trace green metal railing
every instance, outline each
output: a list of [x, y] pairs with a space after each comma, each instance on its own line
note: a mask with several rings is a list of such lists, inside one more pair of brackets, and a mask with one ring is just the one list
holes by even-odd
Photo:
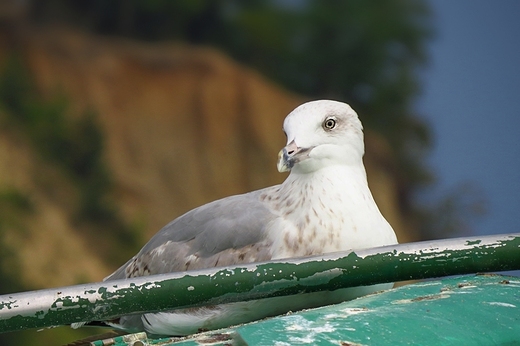
[[127, 314], [162, 311], [211, 304], [217, 304], [325, 290], [415, 279], [420, 279], [481, 272], [515, 270], [520, 269], [520, 233], [411, 243], [356, 251], [243, 265], [149, 276], [130, 279], [11, 294], [0, 296], [0, 332], [63, 325], [81, 321], [104, 320]]

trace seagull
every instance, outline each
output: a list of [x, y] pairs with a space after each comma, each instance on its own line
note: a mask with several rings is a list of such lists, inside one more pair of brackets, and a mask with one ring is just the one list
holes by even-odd
[[[322, 254], [396, 244], [397, 238], [392, 228], [380, 212], [369, 189], [362, 159], [364, 153], [363, 128], [357, 114], [348, 104], [330, 100], [320, 100], [301, 104], [284, 119], [283, 129], [287, 137], [287, 144], [279, 153], [277, 167], [280, 172], [291, 172], [282, 184], [217, 200], [194, 209], [173, 220], [158, 232], [134, 257], [105, 279], [105, 281], [150, 275]], [[127, 315], [106, 323], [116, 328], [131, 332], [144, 331], [153, 335], [176, 336], [193, 334], [199, 331], [217, 329], [298, 310], [336, 303], [392, 287], [392, 283], [369, 286], [341, 289], [330, 292], [305, 293], [289, 297], [279, 297], [154, 313]]]

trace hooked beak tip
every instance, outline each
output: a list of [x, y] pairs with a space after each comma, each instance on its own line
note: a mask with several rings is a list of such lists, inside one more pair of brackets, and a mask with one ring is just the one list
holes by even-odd
[[278, 162], [277, 167], [279, 172], [287, 172], [291, 170], [296, 162], [297, 162], [295, 156], [301, 150], [296, 144], [294, 140], [293, 140], [280, 151], [278, 155]]
[[292, 167], [294, 164], [294, 162], [288, 154], [286, 148], [284, 148], [279, 152], [278, 157], [277, 168], [280, 173], [290, 171]]

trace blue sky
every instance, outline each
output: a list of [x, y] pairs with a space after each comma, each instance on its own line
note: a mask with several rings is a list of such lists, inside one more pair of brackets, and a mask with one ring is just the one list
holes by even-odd
[[475, 219], [471, 225], [477, 235], [517, 232], [520, 216], [520, 22], [520, 1], [512, 0], [489, 1], [479, 0], [430, 0], [430, 5], [434, 13], [435, 38], [429, 45], [430, 64], [423, 76], [423, 93], [417, 103], [417, 109], [432, 127], [434, 146], [428, 161], [436, 173], [438, 180], [437, 190], [447, 192], [460, 184], [468, 182], [480, 188], [487, 201], [488, 212], [484, 217]]

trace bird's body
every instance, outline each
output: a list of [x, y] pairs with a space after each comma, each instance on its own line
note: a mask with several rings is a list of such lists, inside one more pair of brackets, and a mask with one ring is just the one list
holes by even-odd
[[[105, 280], [111, 280], [147, 275], [311, 255], [388, 245], [397, 243], [395, 234], [376, 206], [368, 186], [362, 159], [364, 152], [362, 128], [356, 113], [345, 103], [324, 100], [306, 103], [289, 114], [283, 124], [289, 143], [280, 153], [279, 171], [291, 171], [287, 179], [279, 185], [215, 201], [192, 210], [174, 220], [157, 233], [140, 252]], [[117, 327], [133, 331], [143, 330], [157, 335], [184, 335], [207, 329], [219, 328], [305, 308], [335, 303], [389, 287], [389, 284], [336, 290], [332, 292], [320, 292], [214, 306], [140, 315], [123, 316], [113, 324]]]

